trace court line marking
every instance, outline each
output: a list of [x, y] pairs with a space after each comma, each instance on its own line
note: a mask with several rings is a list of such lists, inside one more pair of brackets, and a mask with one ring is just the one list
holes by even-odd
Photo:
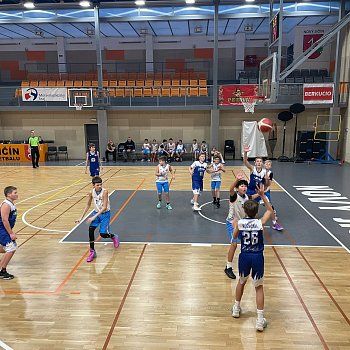
[[26, 225], [32, 228], [39, 230], [51, 232], [57, 232], [64, 233], [71, 232], [66, 230], [62, 230], [56, 229], [58, 230], [44, 228], [33, 225], [27, 222], [26, 219], [27, 214], [34, 209], [35, 209], [40, 206], [54, 202], [62, 200], [72, 199], [76, 199], [78, 197], [86, 197], [86, 194], [82, 195], [80, 195], [72, 197], [73, 196], [68, 197], [60, 198], [52, 200], [45, 202], [40, 203], [32, 207], [25, 212], [22, 216], [22, 222]]
[[74, 166], [78, 166], [84, 164], [85, 164], [86, 161], [83, 161], [79, 163]]
[[300, 206], [313, 220], [317, 223], [336, 241], [349, 253], [350, 253], [350, 249], [345, 246], [332, 232], [328, 229], [312, 214], [295, 198], [281, 185], [275, 180], [274, 180], [285, 192], [288, 196]]
[[15, 350], [9, 346], [0, 340], [0, 347], [5, 350]]
[[106, 339], [103, 346], [102, 350], [106, 350], [108, 347], [108, 345], [112, 336], [116, 325], [118, 320], [121, 313], [127, 297], [132, 285], [144, 254], [146, 249], [147, 245], [145, 244], [138, 259], [137, 263], [135, 267], [132, 275], [130, 279], [127, 287], [125, 291], [121, 302], [119, 306], [116, 314], [109, 331]]
[[324, 348], [325, 349], [329, 349], [329, 348], [315, 322], [301, 295], [300, 294], [294, 282], [287, 269], [277, 251], [274, 246], [272, 249], [274, 252], [282, 268], [294, 291], [310, 321], [322, 344]]
[[343, 310], [335, 299], [331, 293], [325, 285], [319, 276], [316, 272], [311, 265], [311, 264], [305, 256], [300, 250], [301, 249], [297, 248], [296, 249], [303, 259], [307, 265], [319, 282], [322, 287], [325, 291], [334, 304], [345, 320], [350, 327], [350, 319], [348, 318]]
[[[158, 242], [136, 241], [120, 241], [121, 244], [137, 244], [141, 245], [145, 244], [152, 245], [190, 245], [194, 246], [203, 244], [205, 245], [207, 244], [213, 246], [229, 246], [229, 243], [203, 243], [193, 242], [195, 243], [187, 242]], [[264, 244], [265, 247], [269, 247], [290, 248], [311, 248], [332, 249], [334, 248], [339, 249], [343, 249], [343, 247], [339, 245], [335, 246], [321, 246], [299, 245], [291, 245], [285, 244], [287, 245], [271, 244]], [[66, 241], [59, 243], [68, 244], [90, 244], [86, 241]], [[101, 242], [96, 242], [94, 243], [107, 244], [111, 244], [114, 242], [107, 242], [103, 241]], [[240, 246], [240, 244], [237, 245]]]

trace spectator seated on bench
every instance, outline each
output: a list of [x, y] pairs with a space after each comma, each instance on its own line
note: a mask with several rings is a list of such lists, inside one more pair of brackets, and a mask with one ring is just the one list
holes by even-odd
[[105, 155], [106, 162], [109, 162], [109, 156], [111, 153], [113, 157], [113, 161], [116, 162], [117, 152], [116, 147], [112, 140], [109, 140], [109, 141], [106, 148]]
[[136, 160], [136, 149], [134, 141], [130, 138], [132, 137], [128, 137], [126, 142], [124, 144], [124, 148], [123, 152], [124, 162], [127, 162], [128, 159], [131, 159], [134, 163]]

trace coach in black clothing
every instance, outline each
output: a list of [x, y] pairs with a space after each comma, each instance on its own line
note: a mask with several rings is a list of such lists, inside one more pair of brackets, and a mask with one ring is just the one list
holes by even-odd
[[123, 157], [124, 155], [124, 162], [127, 162], [128, 157], [129, 158], [133, 160], [134, 163], [136, 159], [135, 156], [135, 144], [131, 137], [128, 137], [126, 142], [124, 144]]

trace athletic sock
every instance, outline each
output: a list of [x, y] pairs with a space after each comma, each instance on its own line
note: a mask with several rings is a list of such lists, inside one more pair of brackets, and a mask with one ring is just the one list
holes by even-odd
[[232, 268], [232, 262], [228, 262], [228, 260], [226, 266], [228, 268]]
[[277, 221], [276, 220], [272, 220], [273, 225], [275, 225]]
[[91, 242], [90, 240], [90, 249], [94, 250], [94, 241]]
[[257, 309], [257, 317], [258, 321], [261, 321], [262, 323], [264, 316], [264, 310], [261, 310]]
[[218, 204], [220, 202], [220, 198], [218, 198], [216, 200]]
[[235, 300], [235, 302], [234, 306], [238, 308], [240, 308], [240, 301]]

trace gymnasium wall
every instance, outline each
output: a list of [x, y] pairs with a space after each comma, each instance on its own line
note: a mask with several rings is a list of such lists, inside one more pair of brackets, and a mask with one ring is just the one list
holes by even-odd
[[[210, 133], [210, 111], [171, 111], [108, 111], [108, 137], [117, 143], [124, 142], [129, 135], [138, 143], [142, 142], [144, 138], [160, 140], [171, 137], [176, 140], [181, 139], [186, 143], [190, 143], [195, 138], [200, 141], [205, 140], [209, 143]], [[69, 112], [0, 112], [0, 139], [21, 140], [26, 140], [31, 129], [35, 129], [37, 134], [48, 140], [55, 140], [55, 146], [68, 145], [70, 159], [82, 159], [84, 155], [85, 140], [84, 129], [84, 124], [93, 124], [96, 117], [96, 111], [83, 110], [78, 112], [74, 111]], [[277, 120], [277, 116], [280, 111], [265, 111], [257, 112], [253, 115], [245, 112], [241, 111], [220, 111], [220, 127], [219, 134], [220, 140], [219, 149], [223, 150], [224, 139], [234, 139], [237, 147], [236, 158], [238, 158], [241, 151], [240, 147], [241, 125], [243, 120], [252, 121], [267, 117], [277, 124], [278, 130], [278, 140], [274, 154], [280, 156], [282, 147], [283, 123]], [[329, 109], [322, 110], [307, 110], [298, 117], [298, 130], [313, 130], [312, 126], [318, 113], [328, 114]], [[291, 157], [294, 137], [294, 120], [287, 122], [286, 149], [286, 155]]]

